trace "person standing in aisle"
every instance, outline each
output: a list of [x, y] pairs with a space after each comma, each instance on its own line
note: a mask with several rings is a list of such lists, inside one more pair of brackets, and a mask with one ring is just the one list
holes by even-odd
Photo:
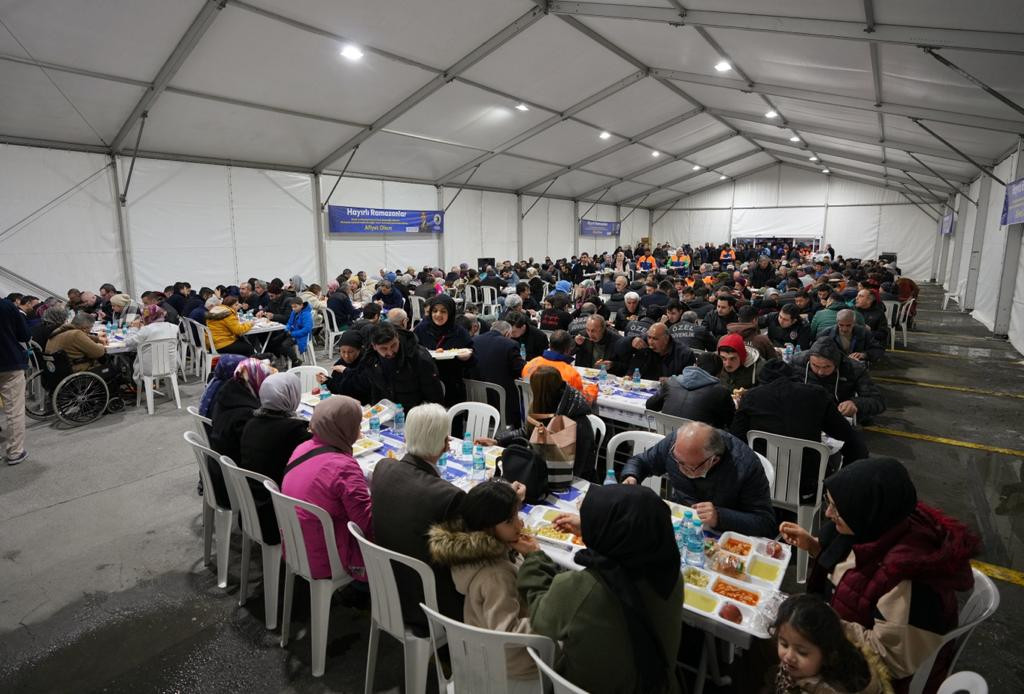
[[13, 302], [0, 298], [0, 394], [8, 432], [7, 436], [6, 461], [8, 465], [16, 465], [26, 460], [28, 456], [24, 446], [25, 424], [25, 370], [27, 366], [27, 354], [24, 345], [31, 339], [24, 315]]

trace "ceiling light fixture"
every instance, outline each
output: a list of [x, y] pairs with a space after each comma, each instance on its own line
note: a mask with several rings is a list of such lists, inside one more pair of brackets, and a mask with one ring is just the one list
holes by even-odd
[[694, 171], [698, 171], [702, 169], [703, 167], [700, 165], [696, 165], [696, 164], [692, 166], [692, 170]]
[[778, 117], [778, 113], [774, 110], [770, 110], [764, 114], [765, 118], [772, 119], [776, 118]]
[[796, 135], [794, 135], [788, 139], [791, 142], [800, 142], [801, 138]]
[[353, 62], [358, 61], [363, 58], [364, 54], [362, 50], [359, 47], [352, 44], [347, 44], [340, 50], [340, 55]]
[[815, 162], [819, 161], [819, 158], [816, 156], [811, 156], [810, 158], [809, 156], [809, 161]]
[[826, 168], [822, 170], [822, 173], [826, 174], [830, 174], [830, 170], [827, 168]]
[[725, 175], [720, 175], [719, 180], [726, 180], [728, 177]]
[[656, 158], [660, 156], [661, 153], [659, 151], [655, 150], [651, 152], [651, 156]]
[[732, 68], [731, 64], [728, 61], [722, 60], [716, 64], [715, 63], [714, 69], [719, 72], [723, 72], [731, 70]]
[[605, 140], [609, 139], [612, 135], [607, 131], [602, 131], [599, 136], [600, 139]]
[[520, 111], [522, 112], [526, 112], [530, 110], [528, 106], [524, 103], [518, 103], [515, 108]]

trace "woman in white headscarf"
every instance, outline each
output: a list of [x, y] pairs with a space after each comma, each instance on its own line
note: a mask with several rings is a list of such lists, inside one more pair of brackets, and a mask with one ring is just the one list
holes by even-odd
[[[301, 386], [299, 377], [293, 373], [275, 373], [265, 379], [259, 389], [259, 406], [243, 429], [240, 445], [241, 456], [237, 463], [240, 467], [267, 476], [280, 486], [289, 459], [296, 447], [310, 439], [312, 435], [307, 422], [296, 414], [301, 399]], [[278, 528], [269, 494], [259, 485], [251, 484], [264, 538], [271, 543], [276, 543]]]

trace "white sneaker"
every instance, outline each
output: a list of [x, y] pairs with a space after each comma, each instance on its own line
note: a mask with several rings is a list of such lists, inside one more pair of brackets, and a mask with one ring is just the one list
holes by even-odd
[[28, 456], [27, 451], [23, 450], [20, 454], [13, 456], [8, 456], [6, 460], [7, 464], [11, 466], [17, 465], [27, 460]]

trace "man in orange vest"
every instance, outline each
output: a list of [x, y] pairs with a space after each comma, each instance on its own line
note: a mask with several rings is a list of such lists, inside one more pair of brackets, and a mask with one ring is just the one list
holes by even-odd
[[557, 330], [552, 332], [549, 341], [549, 348], [544, 351], [541, 356], [528, 361], [522, 370], [522, 377], [527, 380], [535, 370], [542, 366], [552, 367], [559, 371], [566, 383], [582, 393], [583, 387], [582, 375], [574, 368], [571, 353], [575, 344], [573, 339], [566, 330]]

